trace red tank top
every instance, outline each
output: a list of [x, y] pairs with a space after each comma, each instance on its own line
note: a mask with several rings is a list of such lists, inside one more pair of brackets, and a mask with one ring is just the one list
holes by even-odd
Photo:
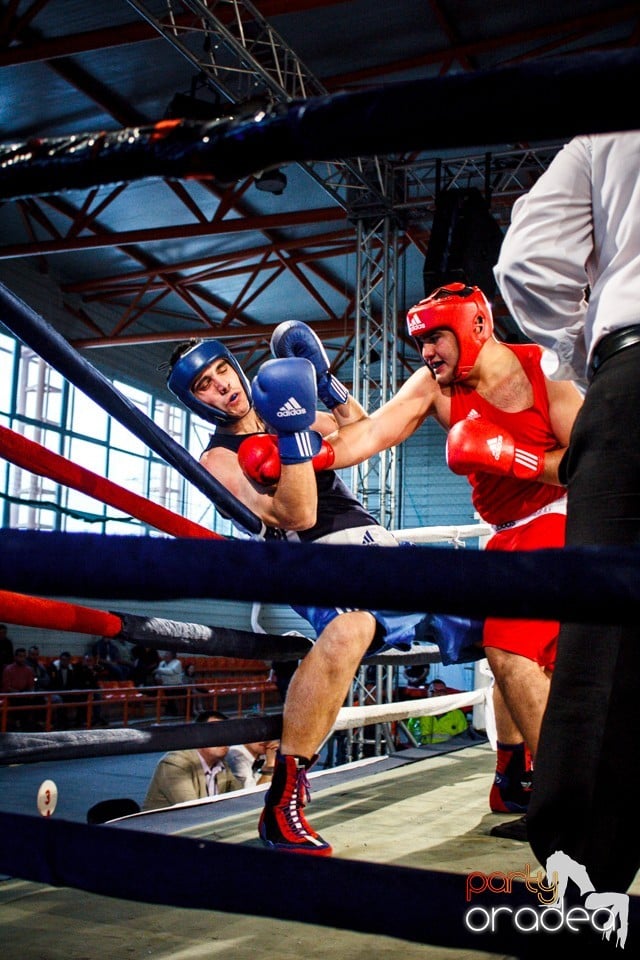
[[[520, 412], [506, 412], [495, 407], [471, 388], [462, 383], [452, 385], [451, 404], [451, 426], [473, 412], [508, 431], [520, 445], [546, 450], [554, 449], [559, 445], [551, 427], [545, 378], [540, 366], [542, 349], [536, 344], [503, 344], [516, 354], [533, 388], [533, 406]], [[482, 519], [487, 523], [498, 525], [523, 518], [565, 495], [564, 487], [483, 472], [469, 474], [468, 479], [473, 489], [472, 503]]]

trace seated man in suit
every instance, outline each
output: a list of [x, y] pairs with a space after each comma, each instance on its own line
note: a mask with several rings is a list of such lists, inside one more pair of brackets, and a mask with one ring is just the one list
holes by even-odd
[[[192, 800], [200, 799], [241, 789], [241, 785], [231, 772], [225, 760], [229, 746], [213, 746], [194, 749], [171, 751], [163, 756], [156, 767], [143, 804], [142, 810], [153, 810]], [[229, 719], [223, 713], [211, 710], [198, 714], [195, 723], [212, 722]]]

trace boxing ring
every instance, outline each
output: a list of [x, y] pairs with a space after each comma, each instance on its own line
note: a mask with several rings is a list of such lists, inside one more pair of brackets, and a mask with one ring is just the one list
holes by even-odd
[[[66, 603], [63, 597], [146, 601], [199, 598], [255, 602], [358, 606], [400, 611], [417, 610], [480, 618], [489, 615], [600, 623], [637, 623], [640, 576], [640, 552], [635, 549], [571, 549], [502, 554], [417, 544], [393, 549], [224, 539], [53, 455], [1, 428], [0, 455], [97, 496], [175, 539], [0, 530], [0, 613], [5, 621], [100, 633], [164, 647], [169, 636], [176, 649], [192, 653], [277, 659], [305, 656], [311, 641], [170, 621]], [[115, 134], [0, 147], [0, 197], [7, 198], [154, 175], [224, 180], [282, 162], [438, 146], [558, 135], [639, 127], [639, 119], [619, 95], [597, 112], [602, 89], [638, 88], [640, 58], [634, 51], [409, 84], [297, 103], [259, 119], [198, 125], [181, 122]], [[527, 956], [547, 950], [549, 941], [540, 931], [480, 931], [465, 925], [468, 885], [465, 873], [338, 857], [324, 859], [275, 855], [256, 844], [145, 829], [143, 817], [100, 826], [14, 813], [0, 815], [0, 869], [15, 878], [144, 903], [243, 914], [373, 934], [460, 950]], [[14, 334], [131, 431], [251, 534], [261, 534], [261, 522], [214, 480], [192, 457], [123, 397], [41, 317], [4, 287], [0, 287], [0, 319]], [[151, 752], [212, 744], [210, 728], [178, 724], [150, 730], [106, 730], [0, 735], [0, 765]], [[459, 701], [449, 698], [341, 710], [335, 729], [441, 712]], [[278, 737], [281, 715], [215, 723], [216, 743], [231, 744]], [[360, 767], [353, 775], [410, 777], [412, 763], [391, 756]], [[515, 881], [508, 896], [511, 908], [531, 906], [531, 892]], [[433, 108], [427, 130], [414, 123], [426, 99]], [[474, 900], [489, 911], [496, 901], [495, 890], [485, 889]], [[254, 816], [260, 791], [235, 799]], [[630, 929], [640, 922], [640, 899], [630, 896]], [[464, 693], [464, 703], [483, 702], [487, 691]], [[559, 933], [552, 945], [567, 948], [567, 936]], [[459, 111], [470, 123], [449, 123]], [[476, 106], [492, 102], [491, 117]]]

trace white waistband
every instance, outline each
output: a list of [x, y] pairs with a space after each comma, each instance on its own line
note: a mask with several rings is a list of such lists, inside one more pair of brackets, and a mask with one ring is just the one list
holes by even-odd
[[544, 515], [551, 514], [557, 514], [566, 515], [567, 509], [567, 498], [566, 495], [548, 504], [531, 514], [523, 518], [513, 521], [508, 521], [504, 523], [496, 525], [491, 525], [493, 533], [497, 533], [509, 529], [520, 527]]

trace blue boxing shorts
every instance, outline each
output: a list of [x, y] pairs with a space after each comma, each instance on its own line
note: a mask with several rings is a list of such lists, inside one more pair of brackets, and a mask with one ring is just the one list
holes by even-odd
[[[384, 652], [391, 649], [397, 649], [404, 652], [410, 651], [416, 635], [416, 626], [425, 619], [425, 614], [405, 614], [394, 612], [368, 611], [376, 618], [377, 627], [373, 641], [365, 657]], [[317, 636], [337, 617], [345, 613], [354, 612], [360, 608], [351, 608], [299, 606], [292, 605], [292, 609], [311, 624]]]
[[[417, 625], [426, 617], [424, 613], [413, 614], [384, 611], [368, 610], [376, 620], [377, 626], [374, 638], [366, 656], [370, 656], [392, 649], [407, 651], [411, 650]], [[333, 532], [314, 541], [314, 543], [371, 545], [382, 546], [399, 546], [397, 539], [382, 526], [368, 524], [362, 526]], [[292, 609], [311, 624], [318, 637], [331, 621], [342, 614], [355, 611], [360, 608], [297, 606], [292, 605]]]

